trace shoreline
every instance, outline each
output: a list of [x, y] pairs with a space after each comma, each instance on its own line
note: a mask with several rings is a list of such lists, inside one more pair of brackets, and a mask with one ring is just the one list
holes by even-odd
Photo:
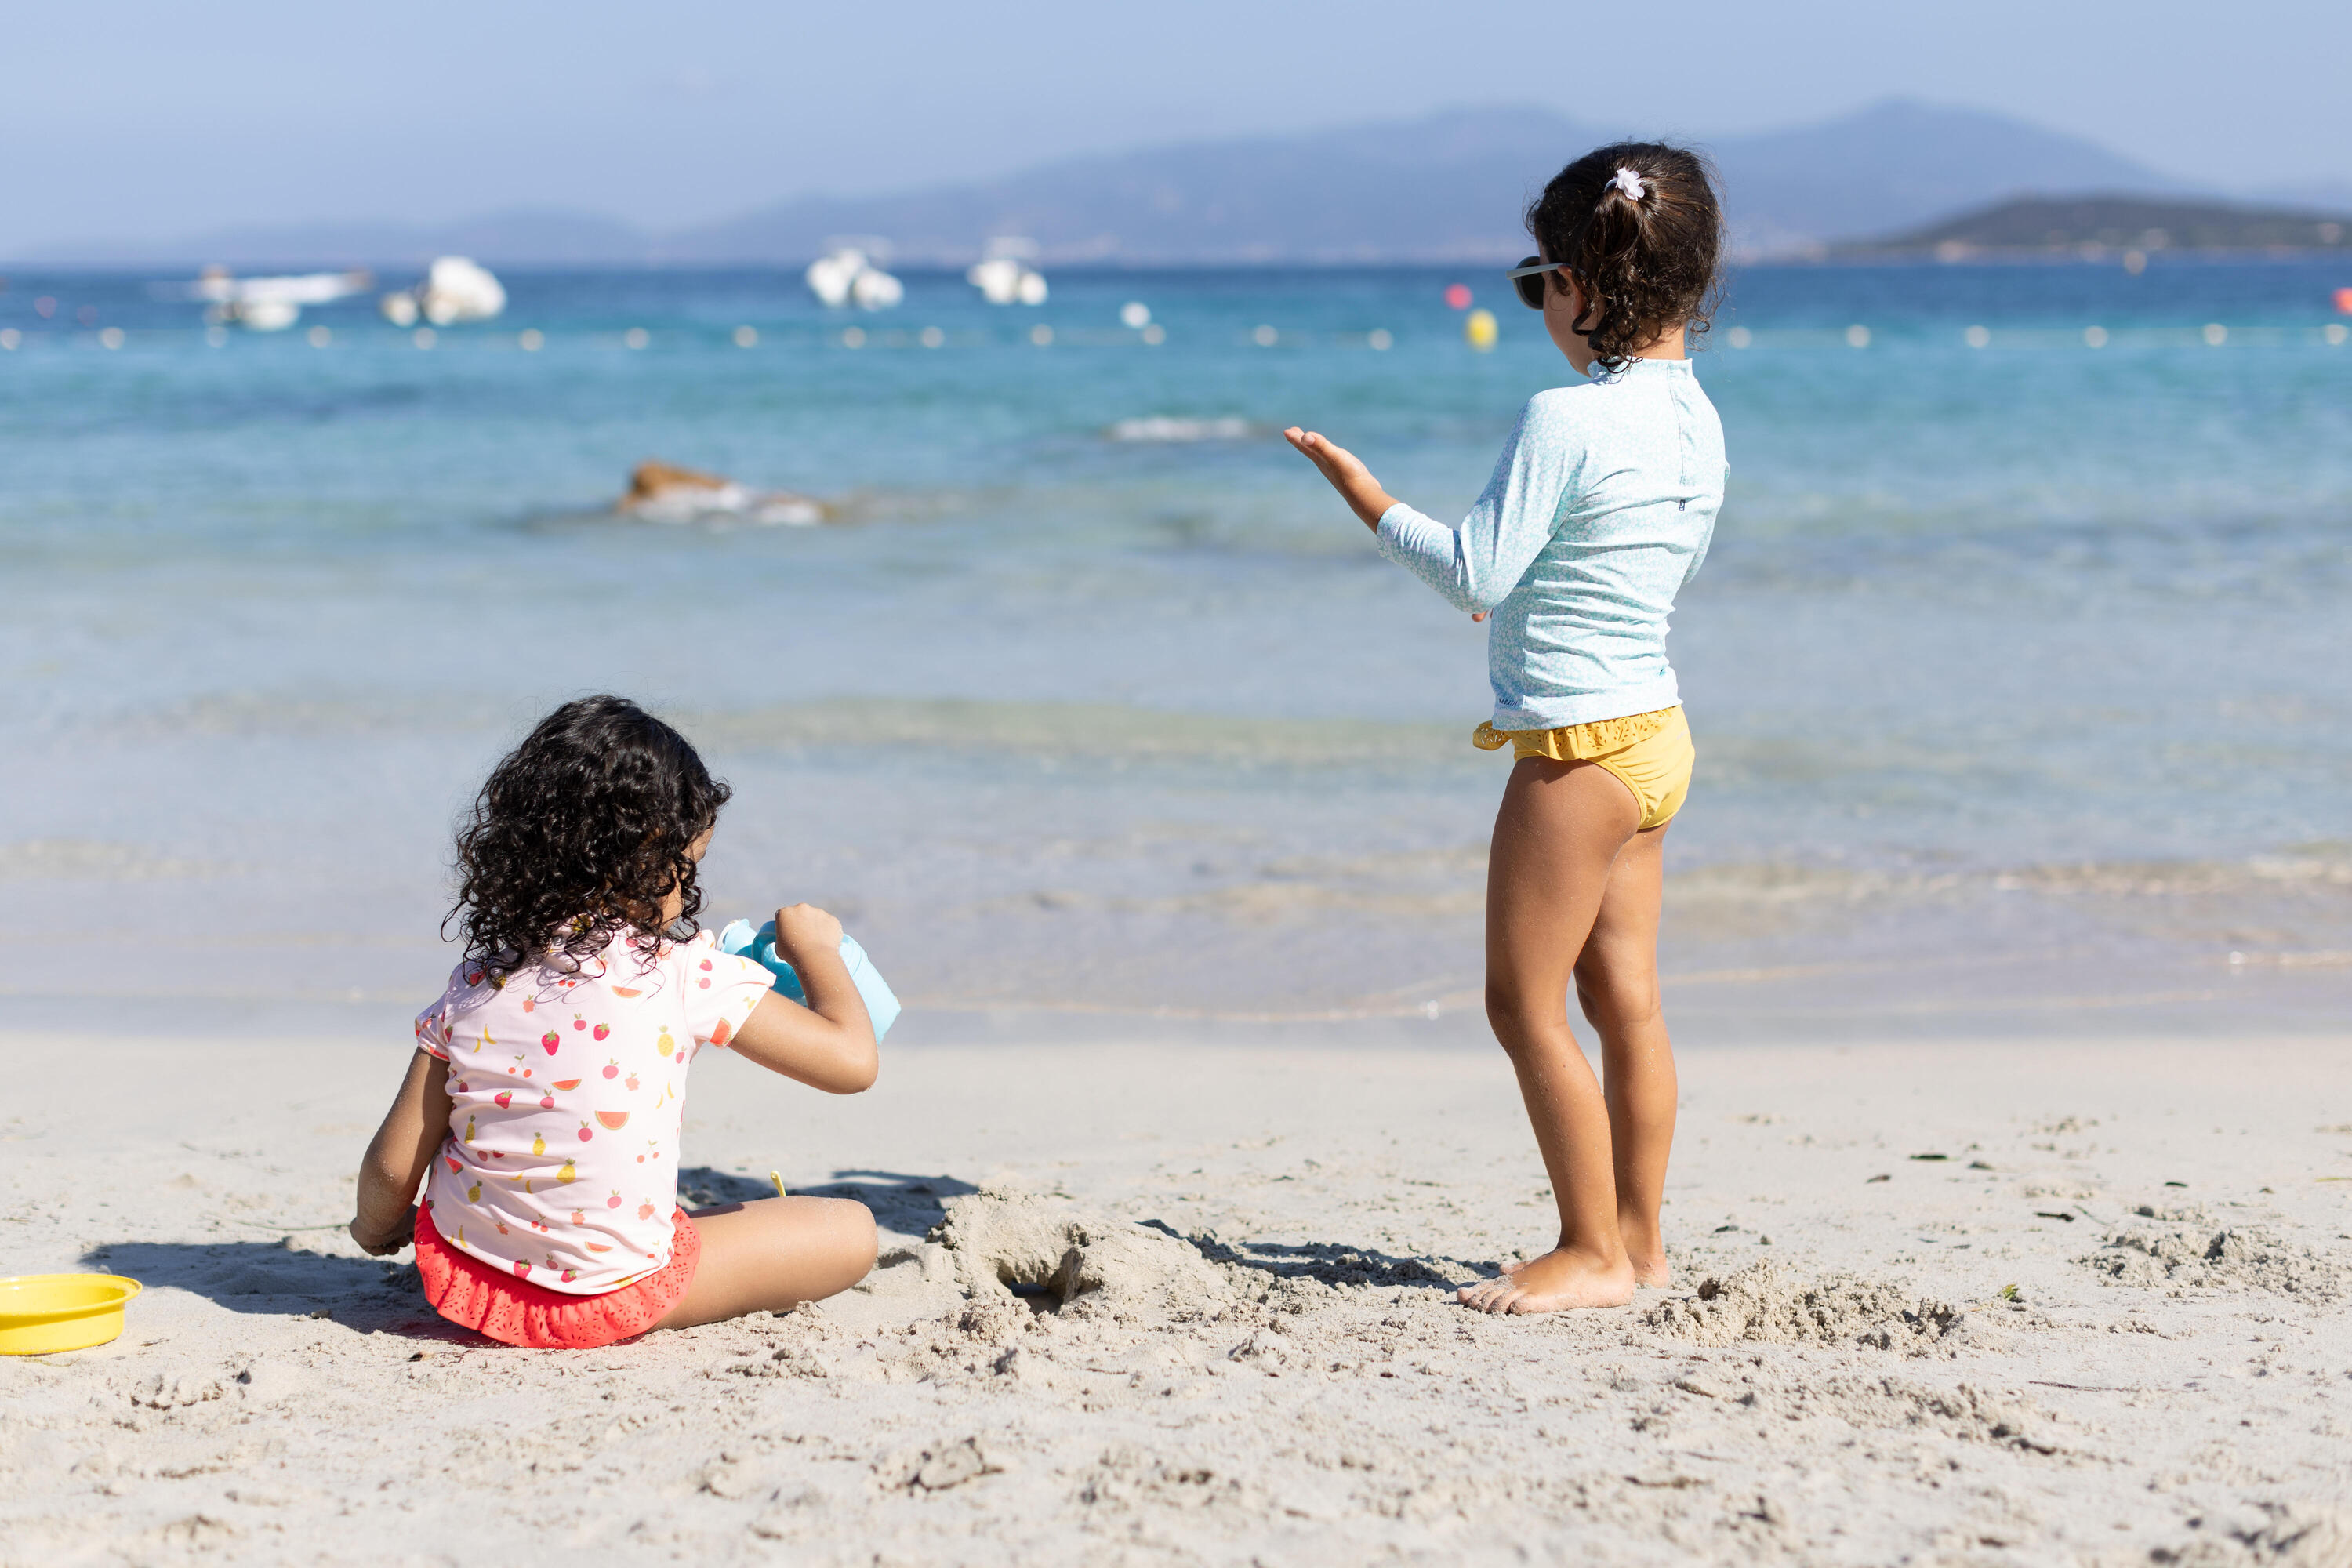
[[[2352, 1035], [2215, 1041], [2058, 1038], [1688, 1047], [1667, 1218], [1676, 1284], [1615, 1310], [1495, 1321], [1453, 1306], [1450, 1286], [1547, 1236], [1549, 1201], [1501, 1053], [1407, 1045], [1342, 1052], [1289, 1043], [915, 1045], [889, 1051], [876, 1091], [835, 1102], [713, 1053], [688, 1096], [688, 1183], [724, 1198], [738, 1180], [862, 1196], [884, 1226], [884, 1266], [866, 1287], [824, 1305], [585, 1352], [513, 1352], [441, 1325], [393, 1267], [360, 1258], [334, 1225], [367, 1134], [398, 1078], [404, 1044], [70, 1037], [6, 1032], [0, 1259], [6, 1272], [110, 1266], [148, 1282], [123, 1340], [77, 1356], [0, 1361], [0, 1447], [22, 1483], [0, 1508], [0, 1563], [82, 1562], [220, 1547], [246, 1561], [363, 1559], [350, 1531], [389, 1531], [419, 1558], [543, 1552], [551, 1542], [808, 1562], [1310, 1562], [1339, 1552], [1462, 1563], [1594, 1552], [1615, 1563], [2146, 1562], [2159, 1548], [2209, 1563], [2334, 1563], [2352, 1539], [2351, 1352], [2334, 1331], [2352, 1271]], [[1067, 1304], [1001, 1293], [982, 1213], [1034, 1226], [1079, 1223], [1139, 1240]]]

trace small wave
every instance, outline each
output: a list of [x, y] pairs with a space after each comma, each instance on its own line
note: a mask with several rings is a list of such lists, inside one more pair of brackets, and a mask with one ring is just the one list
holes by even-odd
[[1124, 442], [1158, 443], [1180, 443], [1243, 439], [1253, 434], [1254, 428], [1248, 421], [1238, 417], [1196, 418], [1163, 416], [1123, 419], [1108, 426], [1105, 433], [1108, 439]]

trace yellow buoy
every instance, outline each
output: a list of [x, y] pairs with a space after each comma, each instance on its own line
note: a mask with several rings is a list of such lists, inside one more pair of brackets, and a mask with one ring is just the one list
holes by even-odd
[[101, 1274], [47, 1274], [0, 1279], [0, 1354], [46, 1354], [84, 1349], [111, 1342], [123, 1331], [125, 1304], [142, 1290], [139, 1282], [125, 1277]]
[[1482, 352], [1491, 350], [1496, 344], [1498, 335], [1497, 322], [1492, 312], [1484, 309], [1472, 310], [1465, 320], [1464, 331], [1465, 342], [1474, 349]]

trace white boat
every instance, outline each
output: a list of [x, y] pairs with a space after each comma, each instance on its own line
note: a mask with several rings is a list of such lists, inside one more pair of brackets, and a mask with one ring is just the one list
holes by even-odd
[[810, 265], [803, 275], [807, 286], [827, 309], [838, 309], [851, 302], [869, 311], [897, 306], [904, 298], [902, 282], [878, 267], [865, 247], [845, 244], [834, 246]]
[[1036, 243], [1024, 237], [1001, 237], [990, 241], [982, 260], [967, 269], [967, 279], [989, 303], [996, 305], [1043, 305], [1049, 290], [1045, 278], [1026, 263], [1036, 255]]
[[373, 280], [364, 270], [270, 276], [238, 279], [221, 267], [207, 267], [187, 289], [187, 297], [207, 301], [206, 320], [214, 325], [235, 324], [257, 331], [280, 331], [298, 321], [303, 306], [326, 303], [366, 289]]
[[504, 310], [508, 299], [502, 285], [493, 274], [469, 258], [452, 256], [434, 259], [425, 279], [411, 289], [384, 295], [380, 303], [382, 312], [394, 325], [404, 327], [413, 325], [420, 316], [436, 326], [496, 318]]

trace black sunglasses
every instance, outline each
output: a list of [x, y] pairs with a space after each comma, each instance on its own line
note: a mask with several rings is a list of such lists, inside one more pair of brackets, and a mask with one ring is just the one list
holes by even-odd
[[1540, 257], [1530, 256], [1507, 273], [1522, 302], [1529, 308], [1539, 310], [1544, 308], [1545, 275], [1564, 269], [1567, 264], [1543, 261]]

